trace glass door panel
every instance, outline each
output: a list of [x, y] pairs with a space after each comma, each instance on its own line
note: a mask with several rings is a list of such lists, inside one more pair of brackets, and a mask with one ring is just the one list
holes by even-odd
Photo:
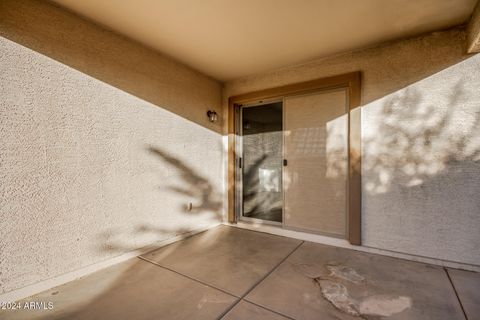
[[257, 106], [245, 107], [241, 108], [242, 158], [242, 217], [247, 218], [259, 219], [274, 222], [282, 223], [283, 197], [282, 172], [283, 150], [283, 125], [282, 102], [278, 102]]

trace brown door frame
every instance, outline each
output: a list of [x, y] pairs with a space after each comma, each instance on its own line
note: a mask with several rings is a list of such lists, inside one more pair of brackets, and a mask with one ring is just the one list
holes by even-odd
[[361, 245], [361, 125], [360, 98], [360, 86], [361, 74], [359, 71], [350, 73], [272, 88], [230, 97], [228, 111], [228, 221], [231, 223], [236, 223], [235, 205], [235, 182], [236, 166], [235, 139], [236, 133], [235, 106], [251, 102], [284, 97], [297, 94], [311, 93], [317, 91], [336, 88], [348, 88], [348, 103], [349, 107], [348, 126], [348, 139], [349, 159], [347, 196], [348, 200], [347, 213], [348, 239], [351, 244], [357, 245]]

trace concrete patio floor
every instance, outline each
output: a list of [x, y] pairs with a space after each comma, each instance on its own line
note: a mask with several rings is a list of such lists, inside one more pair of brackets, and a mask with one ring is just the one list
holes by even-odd
[[225, 226], [220, 226], [210, 230], [133, 259], [31, 297], [22, 301], [53, 302], [53, 310], [0, 310], [0, 319], [280, 319], [436, 319], [480, 319], [480, 274], [466, 271], [455, 270], [372, 254], [365, 253]]

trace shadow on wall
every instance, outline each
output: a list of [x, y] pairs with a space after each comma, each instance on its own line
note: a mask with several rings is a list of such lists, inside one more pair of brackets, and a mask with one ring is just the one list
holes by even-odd
[[[192, 204], [192, 207], [186, 206], [182, 206], [180, 212], [187, 217], [194, 215], [207, 214], [211, 215], [212, 220], [219, 221], [223, 221], [223, 197], [221, 192], [205, 177], [196, 172], [197, 171], [183, 161], [160, 148], [155, 146], [147, 146], [146, 151], [151, 155], [175, 169], [178, 175], [179, 179], [177, 183], [166, 186], [159, 187], [161, 191], [166, 190], [172, 193], [187, 197]], [[112, 229], [107, 229], [99, 235], [97, 249], [101, 252], [124, 252], [138, 249], [138, 246], [125, 244], [124, 237], [126, 234]], [[167, 228], [145, 223], [141, 223], [134, 227], [133, 234], [128, 236], [135, 238], [145, 235], [154, 235], [156, 239], [163, 239], [187, 233], [193, 230], [190, 226], [184, 227]], [[263, 156], [255, 160], [251, 167], [244, 172], [245, 179], [255, 186], [252, 190], [244, 195], [245, 199], [255, 198], [255, 206], [263, 206], [263, 202], [272, 203], [272, 200], [268, 196], [262, 197], [258, 197], [259, 169], [266, 159], [266, 155]]]
[[[202, 176], [186, 163], [178, 158], [165, 151], [161, 148], [153, 146], [146, 146], [146, 152], [161, 161], [175, 169], [179, 178], [177, 183], [163, 187], [159, 187], [161, 193], [163, 190], [186, 197], [193, 206], [184, 205], [180, 208], [180, 212], [187, 217], [194, 215], [210, 215], [212, 221], [223, 221], [222, 209], [223, 207], [222, 194], [207, 178]], [[101, 252], [123, 252], [138, 249], [138, 246], [131, 244], [125, 244], [124, 237], [126, 234], [112, 229], [107, 229], [99, 235], [98, 244], [98, 250]], [[137, 238], [146, 235], [152, 235], [157, 239], [165, 239], [193, 231], [191, 226], [180, 226], [172, 228], [160, 227], [145, 223], [139, 223], [133, 230], [129, 237]]]
[[183, 186], [169, 186], [167, 189], [175, 193], [189, 197], [194, 199], [191, 208], [187, 207], [182, 208], [183, 212], [191, 214], [205, 212], [213, 212], [218, 220], [222, 218], [221, 209], [223, 204], [221, 195], [208, 180], [207, 178], [201, 176], [195, 172], [195, 170], [179, 159], [156, 147], [151, 146], [146, 149], [150, 152], [149, 153], [157, 157], [177, 170], [183, 183]]
[[[475, 78], [469, 79], [463, 76], [449, 81], [451, 73], [446, 69], [444, 73], [421, 81], [391, 95], [363, 107], [362, 148], [363, 152], [362, 173], [363, 188], [362, 201], [362, 224], [363, 242], [366, 246], [446, 260], [478, 265], [480, 254], [479, 248], [480, 202], [478, 195], [480, 188], [480, 99]], [[474, 57], [457, 67], [457, 70], [478, 62], [478, 57]]]
[[456, 162], [480, 162], [480, 144], [478, 140], [480, 136], [480, 109], [472, 109], [470, 117], [461, 110], [456, 110], [460, 105], [468, 103], [468, 96], [465, 92], [461, 82], [457, 82], [451, 89], [447, 100], [438, 104], [423, 96], [422, 92], [414, 87], [405, 89], [403, 93], [387, 99], [382, 105], [375, 117], [375, 134], [364, 138], [362, 142], [364, 153], [363, 171], [367, 173], [368, 179], [364, 182], [366, 191], [375, 194], [387, 192], [393, 183], [399, 183], [408, 187], [420, 185], [430, 178], [448, 170], [450, 166]]
[[[430, 97], [424, 97], [424, 93], [413, 86], [387, 98], [378, 105], [368, 105], [363, 108], [376, 108], [374, 118], [369, 118], [364, 125], [373, 126], [369, 130], [370, 134], [362, 134], [363, 161], [362, 165], [363, 175], [369, 178], [364, 180], [364, 186], [366, 191], [372, 194], [379, 194], [388, 192], [392, 184], [401, 184], [407, 187], [421, 185], [430, 178], [448, 171], [453, 164], [461, 162], [468, 163], [478, 163], [480, 159], [480, 106], [472, 106], [469, 116], [462, 110], [458, 110], [458, 106], [469, 103], [469, 97], [459, 80], [451, 89], [447, 100], [437, 104], [429, 101]], [[328, 151], [329, 160], [327, 172], [334, 177], [342, 173], [344, 169], [342, 165], [346, 159], [338, 147]], [[336, 133], [333, 125], [327, 128], [327, 139], [332, 141], [341, 140], [341, 136]]]

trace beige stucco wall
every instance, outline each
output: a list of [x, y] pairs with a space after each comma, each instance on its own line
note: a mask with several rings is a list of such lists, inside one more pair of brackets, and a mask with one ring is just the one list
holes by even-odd
[[[222, 201], [222, 142], [220, 123], [209, 123], [205, 113], [209, 109], [221, 111], [221, 84], [146, 48], [94, 25], [44, 1], [1, 1], [0, 8], [0, 294], [75, 270], [183, 232], [214, 224], [220, 220]], [[185, 210], [190, 201], [193, 205], [193, 211]]]
[[480, 125], [480, 55], [465, 55], [465, 33], [461, 28], [406, 40], [393, 42], [376, 47], [352, 52], [314, 61], [309, 63], [234, 80], [225, 84], [223, 109], [227, 111], [227, 97], [262, 89], [360, 70], [362, 74], [362, 203], [362, 241], [365, 246], [480, 266]]

